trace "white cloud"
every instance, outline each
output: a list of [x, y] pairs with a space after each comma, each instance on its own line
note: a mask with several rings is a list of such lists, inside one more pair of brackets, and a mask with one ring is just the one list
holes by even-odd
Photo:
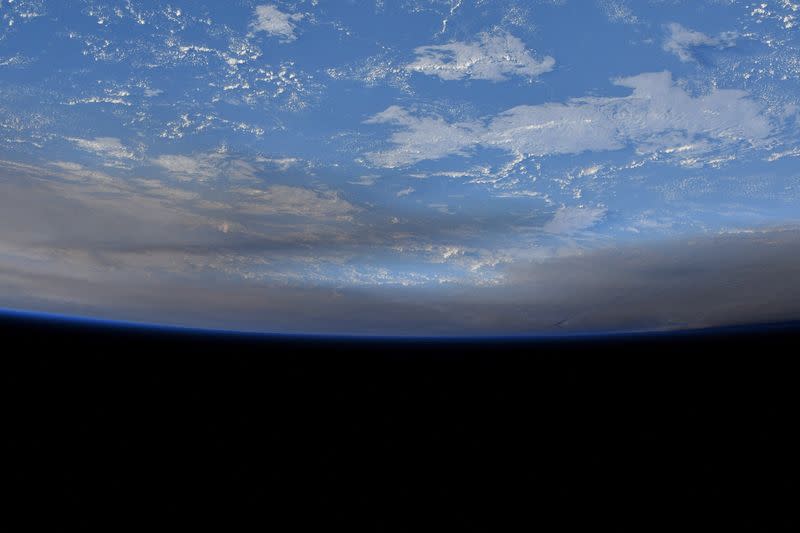
[[735, 32], [724, 32], [715, 37], [712, 37], [700, 32], [689, 29], [677, 23], [671, 23], [667, 27], [670, 33], [664, 42], [663, 46], [665, 50], [678, 56], [682, 62], [694, 61], [693, 49], [699, 47], [707, 47], [726, 48], [734, 46], [737, 36]]
[[153, 164], [165, 170], [175, 179], [182, 181], [196, 181], [203, 182], [223, 178], [234, 181], [250, 181], [254, 180], [259, 169], [248, 162], [229, 156], [223, 148], [215, 152], [195, 154], [191, 156], [166, 154], [150, 160]]
[[589, 229], [603, 219], [607, 211], [605, 208], [569, 207], [563, 207], [556, 211], [554, 216], [543, 228], [544, 232], [556, 234], [566, 235]]
[[15, 67], [25, 65], [31, 61], [31, 60], [17, 53], [16, 55], [4, 58], [0, 57], [0, 67]]
[[299, 164], [303, 163], [303, 159], [287, 157], [281, 158], [276, 158], [258, 157], [254, 160], [259, 163], [265, 163], [277, 167], [277, 169], [283, 172], [287, 171], [290, 168]]
[[375, 184], [380, 177], [376, 175], [364, 175], [356, 178], [347, 182], [348, 184], [362, 186], [371, 186]]
[[153, 163], [166, 170], [176, 178], [182, 181], [205, 181], [217, 177], [219, 173], [215, 165], [211, 164], [203, 158], [199, 158], [180, 155], [163, 155], [154, 159]]
[[371, 162], [380, 166], [391, 168], [415, 163], [424, 160], [437, 159], [453, 154], [466, 155], [469, 147], [477, 142], [483, 133], [481, 124], [477, 122], [449, 123], [440, 117], [416, 117], [403, 108], [396, 106], [391, 106], [367, 120], [366, 124], [390, 124], [402, 128], [392, 134], [391, 141], [395, 148], [382, 152], [371, 152], [366, 155]]
[[413, 187], [409, 187], [404, 189], [397, 192], [396, 195], [398, 198], [410, 195], [412, 193], [416, 191]]
[[118, 179], [104, 172], [88, 168], [80, 164], [66, 161], [53, 161], [49, 165], [58, 169], [55, 173], [59, 178], [68, 182], [81, 183], [88, 185], [87, 189], [91, 189], [95, 192], [102, 191], [109, 192], [111, 191], [118, 192], [122, 191], [127, 192], [127, 187]]
[[237, 211], [244, 214], [259, 215], [291, 215], [322, 219], [330, 218], [337, 219], [349, 219], [351, 214], [355, 212], [356, 208], [333, 191], [315, 191], [307, 188], [281, 185], [274, 185], [265, 189], [247, 188], [239, 188], [231, 191], [243, 200], [237, 204]]
[[82, 150], [96, 154], [105, 160], [105, 164], [111, 166], [119, 166], [122, 160], [131, 160], [136, 159], [135, 152], [123, 145], [119, 138], [105, 137], [97, 137], [93, 139], [71, 138], [66, 139], [73, 143]]
[[582, 168], [579, 173], [579, 177], [593, 176], [597, 174], [602, 169], [602, 165], [593, 165], [593, 166]]
[[601, 3], [605, 10], [606, 14], [610, 21], [614, 22], [618, 22], [626, 24], [639, 24], [639, 19], [638, 18], [626, 4], [626, 3], [620, 0], [605, 0]]
[[770, 135], [773, 128], [757, 103], [747, 98], [747, 93], [739, 90], [713, 89], [705, 94], [693, 96], [674, 84], [670, 72], [644, 74], [616, 80], [615, 84], [632, 89], [632, 95], [621, 97], [589, 97], [572, 99], [564, 103], [550, 103], [514, 107], [484, 122], [449, 122], [438, 116], [416, 116], [403, 108], [394, 105], [370, 118], [366, 123], [391, 125], [398, 128], [390, 137], [391, 146], [388, 150], [366, 153], [368, 161], [378, 166], [397, 167], [454, 155], [468, 156], [475, 147], [495, 148], [523, 157], [610, 151], [631, 147], [646, 153], [689, 144], [702, 139], [709, 149], [744, 144], [756, 145]]
[[296, 40], [295, 31], [296, 27], [294, 23], [303, 19], [304, 15], [300, 13], [292, 14], [281, 12], [278, 8], [273, 5], [262, 5], [255, 8], [256, 19], [252, 24], [255, 31], [262, 31], [273, 37], [279, 37], [282, 42], [290, 42]]
[[770, 163], [786, 157], [800, 157], [800, 147], [796, 147], [789, 150], [784, 151], [780, 152], [775, 152], [769, 155], [767, 159]]
[[397, 64], [393, 55], [385, 52], [378, 55], [369, 57], [355, 64], [338, 68], [334, 67], [326, 70], [327, 75], [335, 80], [349, 80], [362, 83], [368, 87], [373, 87], [383, 83], [409, 94], [414, 93], [413, 89], [409, 83], [409, 79], [412, 73], [402, 64]]
[[505, 81], [510, 76], [518, 76], [534, 78], [553, 69], [556, 61], [549, 55], [538, 61], [520, 39], [506, 32], [492, 34], [481, 33], [477, 42], [452, 42], [447, 44], [423, 46], [415, 49], [417, 60], [405, 66], [407, 70], [435, 76], [445, 80], [477, 79], [495, 81]]

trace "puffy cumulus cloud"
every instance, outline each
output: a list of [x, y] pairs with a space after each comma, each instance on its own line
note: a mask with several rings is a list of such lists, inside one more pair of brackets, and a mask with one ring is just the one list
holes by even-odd
[[386, 150], [366, 153], [367, 160], [373, 164], [386, 167], [398, 167], [452, 155], [467, 155], [477, 147], [499, 149], [520, 156], [541, 156], [609, 151], [632, 147], [641, 152], [651, 152], [692, 144], [713, 148], [750, 145], [757, 146], [772, 133], [772, 125], [758, 104], [744, 91], [712, 88], [708, 93], [694, 96], [675, 84], [669, 72], [643, 74], [616, 80], [614, 84], [632, 89], [630, 96], [616, 97], [588, 97], [572, 99], [567, 102], [517, 106], [484, 121], [450, 123], [438, 116], [417, 116], [398, 106], [393, 106], [370, 118], [367, 123], [388, 124], [396, 128], [389, 138], [391, 147]]
[[256, 19], [252, 24], [253, 30], [257, 32], [261, 31], [266, 33], [271, 36], [280, 38], [281, 42], [289, 42], [293, 41], [297, 38], [295, 34], [296, 26], [294, 23], [303, 19], [304, 15], [300, 13], [291, 14], [282, 12], [275, 5], [260, 5], [255, 8], [255, 13]]
[[607, 209], [600, 207], [562, 207], [556, 211], [554, 216], [543, 228], [544, 232], [562, 235], [569, 235], [590, 228], [602, 220], [605, 216]]
[[400, 128], [392, 134], [391, 141], [395, 148], [385, 151], [368, 153], [367, 157], [373, 164], [390, 168], [407, 165], [426, 160], [443, 158], [449, 155], [466, 155], [470, 147], [476, 143], [486, 133], [480, 122], [470, 122], [450, 123], [440, 117], [420, 117], [413, 115], [407, 110], [399, 106], [394, 105], [368, 119], [365, 124], [387, 124]]
[[695, 60], [694, 53], [694, 49], [700, 47], [707, 47], [726, 48], [734, 46], [738, 35], [734, 32], [724, 32], [715, 37], [709, 36], [701, 32], [686, 28], [678, 23], [672, 23], [667, 26], [669, 33], [663, 44], [664, 50], [674, 54], [683, 62], [687, 62]]
[[511, 76], [534, 78], [553, 69], [555, 62], [554, 57], [546, 56], [540, 60], [536, 59], [520, 39], [506, 32], [482, 33], [476, 42], [452, 42], [447, 44], [422, 46], [415, 49], [416, 59], [405, 67], [407, 70], [435, 76], [445, 80], [477, 79], [497, 82], [506, 80]]

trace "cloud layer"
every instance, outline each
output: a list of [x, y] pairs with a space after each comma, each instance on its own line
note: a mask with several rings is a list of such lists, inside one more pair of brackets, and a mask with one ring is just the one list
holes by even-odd
[[632, 95], [621, 97], [590, 97], [573, 99], [565, 103], [516, 106], [485, 121], [451, 122], [436, 116], [418, 116], [400, 106], [392, 106], [370, 118], [367, 124], [388, 124], [396, 128], [389, 139], [390, 148], [366, 154], [370, 162], [382, 167], [398, 167], [452, 155], [467, 155], [476, 147], [493, 148], [524, 156], [541, 156], [610, 151], [631, 147], [645, 153], [703, 141], [718, 146], [754, 145], [767, 138], [773, 129], [758, 104], [748, 98], [746, 92], [738, 90], [714, 89], [704, 95], [694, 96], [674, 84], [670, 72], [659, 72], [618, 79], [614, 84], [632, 89]]
[[99, 271], [88, 277], [68, 271], [46, 272], [28, 267], [20, 260], [10, 261], [6, 253], [0, 254], [0, 286], [6, 306], [152, 323], [271, 332], [431, 335], [540, 334], [587, 332], [665, 330], [791, 320], [800, 316], [800, 287], [794, 281], [800, 274], [800, 231], [787, 230], [701, 238], [633, 247], [617, 247], [582, 255], [511, 265], [507, 284], [495, 287], [383, 288], [364, 289], [274, 284], [252, 280], [246, 284], [214, 274], [141, 276], [119, 275], [111, 278]]

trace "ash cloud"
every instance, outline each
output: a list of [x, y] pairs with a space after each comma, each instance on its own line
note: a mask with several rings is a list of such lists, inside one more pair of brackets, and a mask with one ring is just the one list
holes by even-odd
[[666, 330], [791, 320], [800, 319], [800, 288], [795, 281], [800, 275], [800, 231], [794, 229], [698, 238], [693, 240], [606, 249], [576, 256], [510, 265], [506, 284], [493, 287], [395, 287], [343, 288], [281, 284], [204, 277], [110, 278], [38, 273], [22, 268], [0, 267], [0, 287], [7, 307], [164, 324], [267, 332], [387, 335], [408, 335], [565, 334], [583, 332]]

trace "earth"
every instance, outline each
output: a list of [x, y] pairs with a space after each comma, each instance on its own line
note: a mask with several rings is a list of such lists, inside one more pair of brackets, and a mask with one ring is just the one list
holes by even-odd
[[0, 308], [84, 317], [263, 332], [428, 335], [513, 335], [674, 329], [800, 319], [800, 234], [796, 229], [800, 213], [800, 2], [719, 0], [332, 0], [191, 2], [128, 0], [0, 0]]

